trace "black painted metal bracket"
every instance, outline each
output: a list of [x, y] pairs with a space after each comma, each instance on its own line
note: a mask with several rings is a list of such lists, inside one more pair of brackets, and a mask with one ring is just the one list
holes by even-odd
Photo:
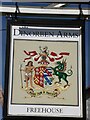
[[17, 1], [15, 4], [16, 8], [15, 13], [15, 20], [17, 20], [18, 16], [17, 18], [18, 13], [20, 13], [19, 7]]

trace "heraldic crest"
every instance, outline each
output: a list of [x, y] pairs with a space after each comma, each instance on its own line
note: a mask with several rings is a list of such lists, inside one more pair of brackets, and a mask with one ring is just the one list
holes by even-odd
[[[72, 65], [67, 68], [68, 63], [67, 57], [69, 60], [70, 53], [68, 52], [63, 52], [57, 53], [54, 51], [50, 51], [48, 47], [47, 46], [43, 47], [39, 46], [39, 52], [35, 51], [28, 51], [24, 50], [23, 53], [26, 57], [27, 58], [24, 58], [23, 62], [20, 66], [21, 83], [21, 87], [31, 96], [29, 97], [41, 97], [43, 95], [47, 95], [49, 99], [49, 97], [58, 97], [62, 91], [67, 91], [65, 90], [69, 89], [70, 85], [69, 76], [70, 78], [73, 74]], [[24, 66], [22, 65], [24, 62]], [[23, 76], [25, 77], [22, 77]]]

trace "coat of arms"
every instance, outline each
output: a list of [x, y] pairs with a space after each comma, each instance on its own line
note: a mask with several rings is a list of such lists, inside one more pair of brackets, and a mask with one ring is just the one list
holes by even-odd
[[[23, 54], [27, 55], [26, 56], [23, 61], [25, 65], [23, 68], [21, 63], [20, 67], [21, 79], [21, 85], [27, 93], [28, 95], [29, 93], [30, 97], [40, 97], [38, 96], [42, 97], [43, 95], [47, 95], [49, 97], [58, 97], [62, 91], [67, 91], [65, 90], [69, 89], [70, 85], [69, 77], [71, 77], [73, 73], [72, 66], [72, 65], [67, 68], [67, 64], [68, 64], [66, 57], [67, 56], [69, 60], [69, 57], [70, 53], [68, 52], [64, 52], [64, 51], [57, 53], [54, 51], [50, 51], [48, 47], [47, 46], [43, 47], [39, 46], [39, 52], [35, 51], [28, 51], [24, 50]], [[22, 76], [23, 74], [24, 78], [23, 80]]]

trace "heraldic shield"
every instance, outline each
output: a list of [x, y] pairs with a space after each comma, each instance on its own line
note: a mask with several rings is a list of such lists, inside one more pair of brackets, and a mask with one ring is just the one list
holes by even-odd
[[47, 68], [44, 66], [39, 66], [41, 67], [36, 67], [35, 70], [34, 80], [35, 84], [36, 84], [44, 88], [46, 84], [47, 86], [47, 84], [50, 85], [52, 84], [52, 72], [51, 68]]

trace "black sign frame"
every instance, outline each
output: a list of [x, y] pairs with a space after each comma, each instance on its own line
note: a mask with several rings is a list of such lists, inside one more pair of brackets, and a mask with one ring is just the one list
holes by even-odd
[[[7, 21], [7, 35], [6, 52], [6, 58], [5, 75], [5, 81], [4, 98], [3, 115], [3, 119], [7, 120], [16, 119], [14, 120], [30, 119], [48, 119], [46, 120], [53, 119], [59, 119], [59, 118], [63, 120], [73, 120], [71, 119], [76, 120], [76, 119], [79, 120], [85, 120], [86, 118], [86, 108], [85, 91], [85, 21], [83, 20], [61, 20], [55, 19], [57, 20], [49, 19], [36, 19], [38, 20], [34, 19], [18, 19], [18, 21], [10, 20]], [[82, 43], [81, 49], [82, 55], [82, 104], [83, 108], [82, 109], [83, 117], [61, 117], [59, 115], [59, 117], [55, 116], [54, 117], [50, 116], [36, 116], [32, 115], [28, 116], [20, 115], [8, 115], [8, 106], [9, 102], [8, 104], [9, 94], [10, 94], [9, 91], [9, 86], [10, 88], [9, 84], [10, 80], [9, 82], [10, 73], [9, 70], [10, 72], [10, 58], [11, 48], [10, 50], [11, 42], [11, 35], [12, 31], [11, 27], [14, 25], [19, 26], [30, 26], [47, 27], [64, 27], [69, 28], [67, 27], [74, 28], [72, 27], [76, 28], [78, 27], [80, 28], [81, 26], [81, 31], [82, 39], [81, 37]]]

